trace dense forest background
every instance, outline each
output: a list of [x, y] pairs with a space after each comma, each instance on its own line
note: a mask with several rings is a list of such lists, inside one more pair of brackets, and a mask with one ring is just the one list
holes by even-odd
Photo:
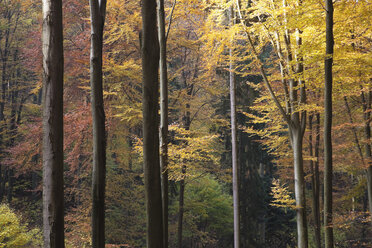
[[[293, 157], [289, 126], [278, 109], [277, 103], [294, 116], [298, 113], [304, 126], [302, 152], [309, 247], [320, 247], [316, 240], [323, 242], [323, 153], [325, 28], [324, 2], [315, 0], [299, 1], [292, 0], [282, 1], [273, 0], [241, 1], [237, 4], [233, 1], [174, 0], [165, 2], [169, 96], [169, 247], [178, 247], [180, 223], [182, 247], [233, 247], [233, 216], [229, 80], [233, 72], [236, 84], [237, 139], [239, 178], [241, 247], [296, 247], [297, 241]], [[0, 118], [0, 243], [8, 247], [36, 247], [41, 245], [42, 215], [42, 46], [41, 35], [42, 17], [41, 2], [33, 0], [0, 0], [0, 57], [1, 85]], [[333, 107], [332, 139], [333, 143], [333, 225], [335, 247], [372, 247], [371, 214], [372, 204], [371, 133], [370, 129], [372, 94], [371, 83], [372, 61], [371, 2], [367, 0], [339, 0], [334, 2]], [[108, 0], [103, 47], [103, 91], [107, 132], [106, 167], [106, 241], [107, 247], [146, 247], [146, 215], [142, 144], [142, 129], [141, 2], [136, 0]], [[63, 0], [64, 65], [64, 177], [65, 237], [66, 247], [91, 247], [92, 124], [89, 76], [90, 24], [88, 2], [76, 0]], [[276, 96], [276, 103], [271, 96], [272, 91]], [[183, 219], [178, 217], [182, 207]], [[269, 91], [265, 79], [270, 85]]]

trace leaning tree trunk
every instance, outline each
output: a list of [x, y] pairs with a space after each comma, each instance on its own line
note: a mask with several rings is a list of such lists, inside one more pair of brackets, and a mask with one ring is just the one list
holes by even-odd
[[102, 61], [103, 37], [103, 32], [105, 19], [106, 5], [106, 0], [90, 0], [91, 32], [90, 72], [91, 98], [93, 129], [93, 161], [92, 184], [92, 247], [97, 248], [103, 248], [105, 245], [105, 191], [106, 157], [106, 143], [105, 120], [103, 97], [103, 84]]
[[333, 33], [333, 4], [332, 0], [326, 0], [326, 6], [325, 4], [326, 14], [326, 47], [325, 70], [325, 88], [324, 103], [325, 107], [324, 128], [324, 219], [325, 241], [325, 248], [333, 248], [334, 245], [333, 240], [332, 207], [332, 178], [333, 174], [332, 169], [332, 142], [331, 138], [332, 122], [332, 78], [333, 48], [334, 44]]
[[168, 246], [168, 168], [168, 102], [168, 79], [167, 72], [166, 49], [166, 42], [164, 8], [164, 0], [158, 0], [158, 30], [160, 50], [160, 59], [159, 63], [160, 67], [160, 114], [161, 118], [160, 125], [160, 148], [161, 146], [160, 164], [162, 176], [162, 194], [163, 216], [163, 236], [164, 247], [167, 248]]
[[[234, 248], [240, 248], [240, 228], [239, 193], [239, 175], [238, 164], [237, 141], [237, 136], [236, 132], [237, 128], [236, 117], [236, 86], [235, 73], [233, 72], [234, 66], [232, 61], [233, 53], [232, 47], [229, 50], [230, 61], [229, 66], [230, 71], [229, 74], [230, 100], [231, 135], [232, 151], [232, 170], [233, 182], [232, 180], [233, 188], [233, 201], [234, 223]], [[231, 25], [233, 25], [233, 9], [231, 6], [230, 10], [229, 17]]]
[[62, 0], [43, 0], [43, 28], [42, 32], [43, 56], [43, 226], [44, 248], [64, 248], [64, 219], [63, 180], [63, 45], [62, 22]]
[[142, 0], [142, 42], [141, 46], [143, 79], [143, 103], [143, 142], [145, 189], [147, 218], [147, 248], [159, 248], [163, 247], [163, 239], [162, 204], [159, 153], [159, 117], [158, 113], [159, 105], [159, 85], [158, 76], [159, 54], [159, 42], [157, 34], [156, 16], [156, 0]]

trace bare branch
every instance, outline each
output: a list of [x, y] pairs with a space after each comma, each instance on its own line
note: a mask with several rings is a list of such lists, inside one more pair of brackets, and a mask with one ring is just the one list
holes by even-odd
[[176, 4], [176, 1], [178, 0], [174, 0], [174, 2], [170, 13], [168, 18], [169, 18], [168, 26], [167, 29], [165, 37], [165, 41], [167, 41], [169, 33], [170, 30], [173, 17], [173, 12], [175, 8]]

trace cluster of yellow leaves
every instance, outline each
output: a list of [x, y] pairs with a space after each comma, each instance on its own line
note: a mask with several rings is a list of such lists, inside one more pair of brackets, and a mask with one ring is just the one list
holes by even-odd
[[[220, 160], [218, 137], [207, 133], [202, 133], [199, 131], [193, 131], [187, 130], [177, 125], [171, 125], [169, 128], [170, 133], [173, 133], [175, 141], [173, 144], [169, 144], [169, 179], [177, 181], [186, 178], [186, 177], [191, 178], [197, 177], [209, 171], [217, 172], [217, 166]], [[187, 166], [186, 174], [182, 173], [180, 169], [184, 166]]]
[[25, 225], [20, 223], [20, 219], [7, 205], [3, 204], [0, 207], [0, 248], [8, 248], [37, 247], [41, 247], [41, 233], [39, 229], [35, 229], [29, 230]]
[[279, 179], [273, 179], [272, 183], [273, 185], [271, 188], [271, 195], [273, 196], [273, 200], [271, 204], [270, 205], [280, 208], [285, 208], [296, 209], [295, 201], [290, 195], [290, 193], [287, 186], [281, 184]]
[[364, 223], [368, 225], [371, 221], [371, 216], [368, 212], [356, 211], [352, 211], [345, 215], [340, 215], [336, 214], [335, 213], [333, 226], [340, 229], [349, 229], [356, 223]]

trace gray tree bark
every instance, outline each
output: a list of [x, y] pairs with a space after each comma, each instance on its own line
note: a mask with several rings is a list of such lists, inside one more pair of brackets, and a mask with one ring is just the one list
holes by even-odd
[[62, 0], [43, 0], [42, 4], [43, 14], [42, 45], [43, 57], [43, 226], [44, 248], [64, 248], [64, 216], [63, 183], [63, 61], [63, 44], [62, 21]]
[[103, 36], [106, 8], [106, 0], [90, 0], [91, 32], [90, 70], [91, 97], [93, 132], [93, 161], [92, 184], [92, 247], [97, 248], [103, 248], [105, 245], [105, 187], [106, 165], [106, 143], [105, 118], [103, 96], [103, 84], [102, 61]]
[[[232, 170], [233, 182], [232, 180], [233, 188], [233, 194], [234, 228], [234, 248], [240, 248], [240, 226], [239, 189], [239, 174], [238, 163], [237, 140], [237, 136], [236, 129], [237, 131], [236, 114], [236, 83], [234, 70], [234, 66], [232, 60], [233, 55], [233, 51], [230, 47], [229, 52], [230, 59], [229, 66], [230, 71], [229, 74], [230, 100], [230, 108], [231, 130], [232, 156]], [[231, 26], [234, 24], [233, 17], [233, 9], [231, 6], [229, 16]]]
[[332, 157], [332, 137], [331, 133], [332, 129], [332, 83], [333, 79], [332, 77], [333, 49], [334, 45], [333, 32], [333, 4], [332, 0], [326, 0], [325, 4], [326, 16], [326, 47], [325, 70], [325, 82], [324, 103], [325, 107], [324, 126], [324, 219], [325, 241], [325, 248], [334, 248], [333, 235], [332, 210], [332, 178], [333, 174]]
[[142, 0], [142, 39], [141, 50], [142, 56], [143, 90], [143, 139], [145, 190], [146, 199], [147, 221], [147, 248], [159, 248], [163, 247], [163, 219], [160, 172], [159, 151], [159, 117], [158, 113], [159, 105], [159, 83], [158, 78], [159, 56], [159, 44], [156, 21], [157, 20], [156, 9], [156, 0]]
[[307, 248], [308, 246], [307, 221], [306, 216], [306, 209], [305, 186], [304, 182], [303, 159], [302, 149], [303, 145], [303, 133], [300, 127], [293, 126], [290, 129], [292, 148], [293, 149], [294, 167], [295, 194], [297, 219], [297, 228], [298, 248]]
[[159, 71], [160, 69], [160, 114], [161, 118], [160, 125], [160, 145], [161, 151], [160, 160], [162, 187], [162, 195], [163, 217], [163, 223], [164, 227], [163, 231], [164, 247], [167, 248], [168, 246], [168, 79], [167, 72], [166, 49], [165, 19], [164, 8], [164, 0], [158, 0], [158, 30], [160, 50]]

